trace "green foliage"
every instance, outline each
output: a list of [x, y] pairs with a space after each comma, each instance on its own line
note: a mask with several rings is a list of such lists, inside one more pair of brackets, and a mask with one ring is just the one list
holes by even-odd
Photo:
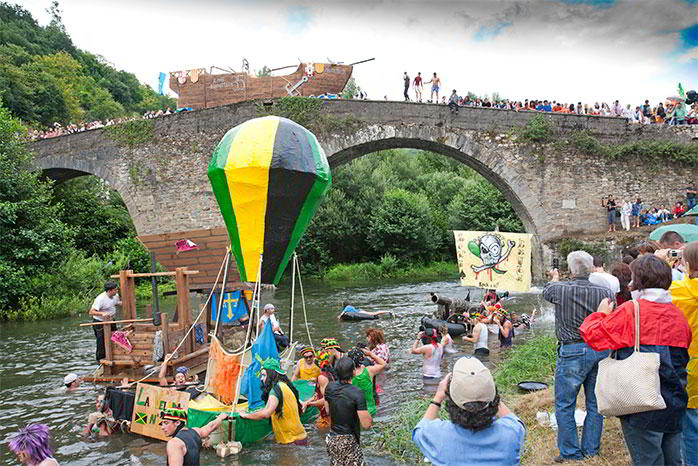
[[698, 143], [683, 143], [661, 140], [643, 140], [622, 144], [604, 144], [587, 132], [579, 132], [572, 135], [572, 143], [577, 150], [590, 155], [604, 157], [615, 160], [621, 160], [636, 159], [662, 161], [669, 160], [688, 165], [698, 165]]
[[60, 219], [75, 230], [75, 246], [89, 255], [104, 256], [112, 251], [118, 238], [122, 238], [135, 234], [135, 230], [127, 210], [119, 194], [108, 186], [104, 181], [94, 176], [84, 176], [67, 181], [55, 186], [53, 190], [52, 199], [53, 204], [62, 204], [63, 208]]
[[51, 126], [54, 122], [67, 123], [112, 118], [176, 106], [175, 100], [168, 97], [159, 96], [153, 90], [139, 82], [133, 74], [116, 70], [103, 58], [76, 48], [62, 23], [60, 8], [57, 2], [53, 2], [48, 10], [52, 20], [48, 26], [42, 27], [32, 18], [31, 14], [19, 6], [0, 2], [0, 96], [14, 116], [36, 126]]
[[386, 254], [381, 259], [379, 263], [366, 262], [354, 264], [340, 264], [330, 267], [323, 276], [324, 280], [336, 282], [349, 282], [353, 281], [364, 282], [387, 279], [404, 280], [430, 280], [456, 278], [460, 275], [457, 263], [453, 261], [432, 262], [424, 265], [419, 263], [407, 264], [401, 264], [394, 255]]
[[522, 345], [515, 345], [513, 349], [509, 351], [495, 372], [495, 382], [500, 393], [507, 393], [515, 390], [517, 384], [523, 381], [549, 381], [555, 369], [557, 353], [557, 339], [550, 335], [541, 335], [532, 338]]
[[118, 144], [123, 146], [127, 146], [133, 148], [152, 141], [154, 137], [154, 121], [149, 119], [133, 120], [118, 124], [109, 126], [105, 128], [107, 136]]
[[518, 129], [519, 137], [528, 142], [545, 143], [551, 141], [553, 136], [553, 130], [548, 120], [545, 116], [540, 114], [535, 116], [524, 126]]
[[491, 231], [498, 227], [500, 231], [511, 232], [524, 232], [523, 225], [510, 204], [496, 188], [483, 179], [475, 182], [465, 184], [463, 188], [455, 194], [447, 207], [449, 225], [452, 230], [464, 230]]
[[73, 231], [59, 220], [62, 206], [51, 204], [51, 183], [40, 180], [38, 173], [30, 171], [32, 159], [22, 141], [25, 130], [16, 119], [12, 118], [7, 109], [0, 107], [0, 238], [0, 277], [0, 309], [16, 305], [20, 297], [26, 296], [31, 292], [30, 278], [48, 270], [60, 261], [66, 249], [71, 250], [73, 242]]
[[343, 90], [341, 94], [341, 98], [346, 99], [352, 99], [358, 91], [358, 86], [354, 78], [352, 76], [348, 81]]
[[555, 249], [561, 260], [561, 266], [566, 268], [567, 266], [566, 257], [570, 252], [578, 250], [586, 251], [593, 256], [601, 257], [604, 262], [607, 263], [613, 260], [614, 256], [613, 252], [605, 243], [596, 241], [592, 242], [587, 242], [572, 238], [566, 238], [552, 244], [553, 248]]
[[306, 97], [297, 97], [287, 96], [274, 101], [272, 105], [266, 105], [262, 102], [257, 103], [257, 110], [260, 115], [273, 115], [287, 118], [306, 128], [317, 135], [335, 132], [352, 132], [357, 130], [361, 127], [362, 122], [353, 116], [339, 117], [322, 113], [323, 100], [319, 99]]
[[266, 77], [271, 76], [271, 70], [265, 65], [264, 65], [261, 70], [257, 70], [256, 75], [258, 77]]

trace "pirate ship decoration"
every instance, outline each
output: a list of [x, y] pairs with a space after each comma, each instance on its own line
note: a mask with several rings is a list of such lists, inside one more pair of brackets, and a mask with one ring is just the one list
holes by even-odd
[[173, 72], [169, 73], [169, 88], [178, 94], [178, 107], [196, 109], [213, 107], [250, 100], [278, 98], [288, 96], [316, 96], [341, 93], [352, 75], [354, 65], [374, 60], [372, 58], [350, 64], [309, 62], [272, 69], [269, 73], [296, 67], [295, 71], [289, 74], [274, 76], [257, 76], [249, 74], [249, 63], [243, 59], [242, 71], [238, 72], [232, 69], [226, 69], [212, 66], [208, 69], [202, 68]]

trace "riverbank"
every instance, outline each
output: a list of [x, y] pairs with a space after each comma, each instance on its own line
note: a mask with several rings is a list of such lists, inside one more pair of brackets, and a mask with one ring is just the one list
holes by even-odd
[[456, 279], [459, 275], [459, 270], [456, 262], [433, 262], [426, 264], [400, 264], [394, 256], [385, 255], [379, 263], [368, 262], [352, 264], [340, 264], [333, 266], [326, 271], [322, 279], [329, 282], [359, 282], [377, 280], [419, 280], [423, 281]]
[[[502, 399], [510, 408], [526, 424], [527, 434], [524, 449], [521, 455], [521, 465], [554, 464], [554, 459], [558, 454], [556, 443], [556, 431], [549, 427], [541, 426], [538, 422], [536, 416], [539, 411], [554, 412], [554, 375], [556, 359], [556, 339], [548, 334], [532, 338], [520, 346], [516, 346], [494, 371], [495, 380]], [[412, 431], [424, 414], [432, 397], [425, 397], [405, 404], [396, 415], [395, 422], [381, 426], [367, 441], [369, 448], [384, 452], [397, 459], [415, 464], [422, 463], [424, 457], [411, 439]], [[605, 466], [630, 464], [630, 457], [624, 441], [618, 418], [606, 418], [602, 439], [601, 452], [599, 456], [574, 463], [592, 466]], [[551, 388], [537, 392], [522, 394], [517, 391], [516, 384], [527, 380], [536, 380], [548, 383]], [[584, 394], [579, 394], [577, 406], [584, 409]], [[444, 407], [439, 414], [442, 419], [449, 418]]]

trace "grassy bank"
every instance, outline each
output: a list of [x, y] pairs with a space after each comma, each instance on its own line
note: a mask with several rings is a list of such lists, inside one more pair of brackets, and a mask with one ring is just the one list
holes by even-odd
[[340, 282], [353, 281], [366, 281], [386, 279], [425, 280], [454, 279], [459, 277], [458, 265], [454, 262], [434, 262], [427, 264], [411, 264], [407, 265], [401, 264], [393, 258], [384, 256], [378, 264], [370, 262], [353, 264], [340, 264], [329, 268], [323, 276], [323, 280]]
[[[538, 411], [554, 412], [554, 388], [523, 395], [516, 391], [516, 383], [527, 380], [537, 380], [552, 383], [554, 374], [556, 357], [556, 339], [551, 336], [537, 336], [518, 346], [514, 347], [494, 372], [495, 379], [498, 389], [507, 405], [523, 420], [527, 428], [526, 440], [520, 463], [526, 465], [554, 464], [552, 459], [559, 454], [556, 445], [556, 431], [551, 428], [540, 426], [535, 416]], [[372, 435], [367, 436], [367, 447], [415, 465], [423, 462], [423, 455], [411, 440], [412, 430], [423, 416], [431, 397], [421, 399], [404, 404], [391, 423], [379, 426]], [[606, 418], [600, 456], [575, 463], [592, 466], [623, 465], [630, 464], [630, 459], [617, 418]], [[577, 407], [584, 408], [584, 396], [580, 394]], [[446, 410], [442, 409], [440, 415], [442, 419], [447, 419]]]

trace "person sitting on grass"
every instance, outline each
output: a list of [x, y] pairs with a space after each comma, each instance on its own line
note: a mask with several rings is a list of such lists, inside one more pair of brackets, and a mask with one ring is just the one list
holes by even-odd
[[[495, 464], [519, 465], [525, 437], [525, 427], [522, 421], [501, 401], [491, 373], [476, 357], [467, 356], [459, 359], [454, 366], [452, 374], [448, 374], [441, 380], [436, 393], [422, 419], [413, 430], [412, 439], [426, 458], [436, 465], [466, 464], [470, 465]], [[439, 420], [439, 412], [444, 401], [450, 420]]]
[[303, 410], [298, 392], [279, 365], [279, 361], [273, 358], [268, 358], [262, 365], [260, 376], [262, 384], [262, 400], [266, 402], [265, 408], [252, 412], [241, 412], [239, 417], [247, 419], [254, 420], [271, 418], [272, 427], [277, 443], [284, 444], [307, 445], [307, 434], [300, 420], [300, 414]]
[[390, 311], [377, 311], [373, 312], [360, 310], [354, 307], [347, 301], [342, 301], [342, 311], [337, 318], [339, 319], [345, 314], [354, 313], [361, 316], [378, 316], [382, 314], [388, 314], [391, 316], [395, 315]]

